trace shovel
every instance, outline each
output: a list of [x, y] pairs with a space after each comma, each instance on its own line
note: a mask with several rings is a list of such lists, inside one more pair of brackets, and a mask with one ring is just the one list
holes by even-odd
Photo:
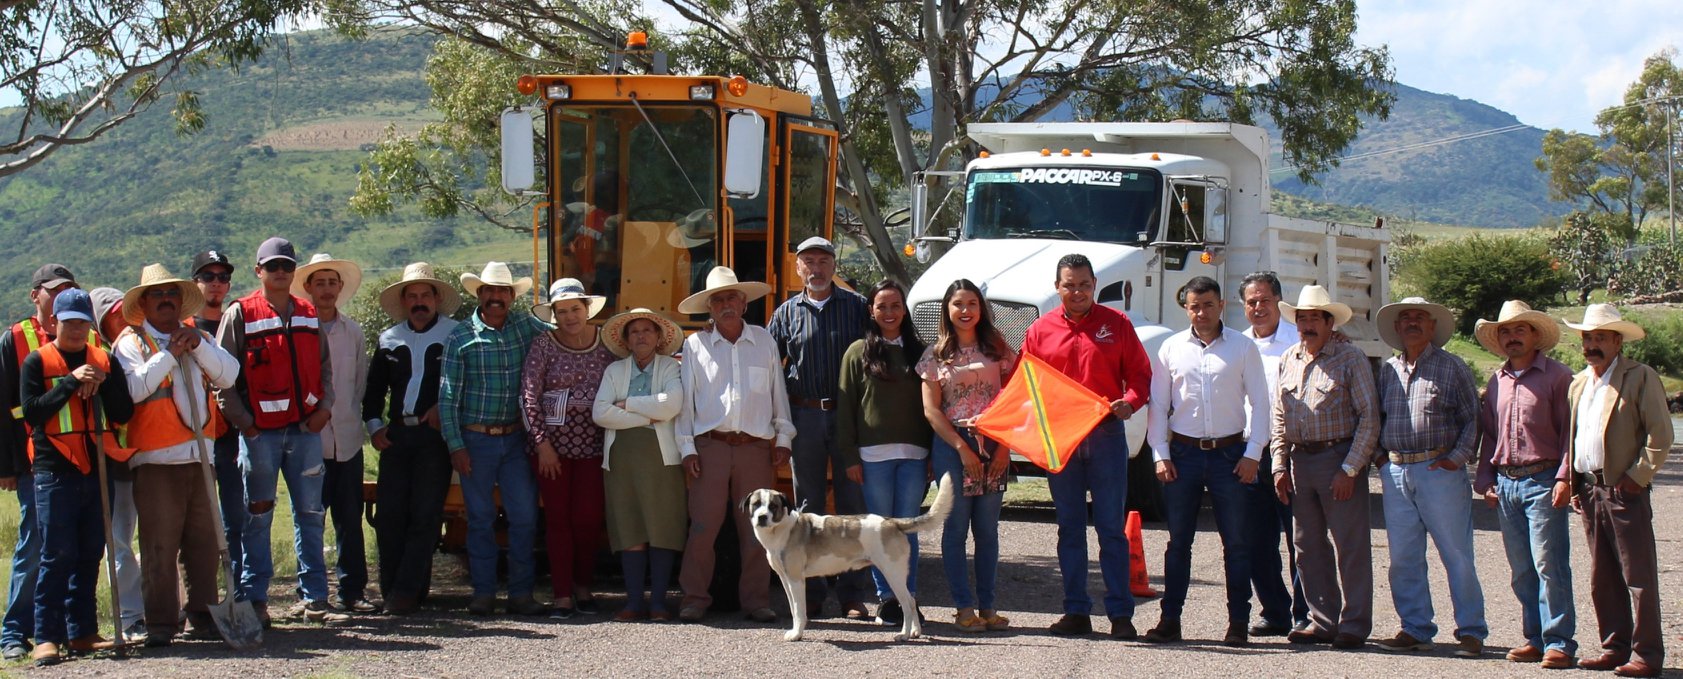
[[111, 611], [115, 636], [114, 649], [118, 658], [124, 657], [126, 649], [121, 614], [119, 585], [115, 567], [116, 552], [111, 520], [112, 509], [107, 464], [103, 443], [103, 428], [106, 423], [100, 395], [96, 393], [91, 399], [94, 421], [100, 424], [93, 435], [99, 486], [105, 542], [107, 550], [105, 559], [107, 574], [111, 589]]
[[210, 450], [202, 431], [202, 424], [208, 420], [200, 417], [199, 404], [191, 389], [185, 362], [180, 362], [180, 383], [188, 390], [192, 421], [200, 426], [191, 426], [200, 452], [200, 462], [207, 500], [213, 511], [216, 539], [224, 569], [227, 594], [221, 600], [209, 604], [208, 611], [218, 631], [229, 645], [237, 650], [248, 650], [261, 646], [263, 624], [249, 601], [239, 601], [235, 599], [238, 582], [227, 544], [215, 486], [215, 473]]

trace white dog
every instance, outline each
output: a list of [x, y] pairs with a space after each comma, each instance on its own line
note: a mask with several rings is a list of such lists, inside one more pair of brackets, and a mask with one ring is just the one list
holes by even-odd
[[807, 624], [806, 578], [829, 576], [874, 565], [882, 573], [905, 612], [900, 633], [894, 636], [897, 641], [920, 637], [922, 631], [916, 601], [905, 585], [911, 568], [908, 535], [943, 522], [953, 503], [950, 476], [942, 479], [934, 503], [929, 512], [914, 518], [887, 518], [872, 514], [839, 516], [806, 513], [794, 507], [783, 493], [770, 489], [753, 490], [742, 502], [742, 509], [748, 516], [757, 539], [766, 548], [768, 561], [781, 578], [791, 609], [793, 628], [785, 634], [785, 641], [800, 641]]

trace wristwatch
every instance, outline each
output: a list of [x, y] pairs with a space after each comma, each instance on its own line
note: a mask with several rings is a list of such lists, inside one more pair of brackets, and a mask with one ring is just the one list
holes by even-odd
[[1346, 463], [1346, 464], [1341, 465], [1341, 468], [1346, 475], [1352, 478], [1359, 476], [1361, 469], [1360, 467], [1352, 467]]

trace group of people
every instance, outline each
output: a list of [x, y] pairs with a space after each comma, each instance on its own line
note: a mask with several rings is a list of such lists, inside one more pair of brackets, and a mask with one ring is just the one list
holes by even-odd
[[[472, 615], [498, 610], [499, 513], [506, 529], [507, 613], [558, 618], [600, 614], [593, 566], [604, 545], [619, 555], [628, 599], [612, 620], [701, 621], [710, 613], [717, 535], [733, 520], [741, 548], [737, 603], [749, 620], [773, 622], [769, 566], [737, 502], [791, 464], [795, 502], [811, 511], [916, 517], [932, 478], [951, 475], [962, 489], [944, 526], [941, 554], [960, 632], [1009, 629], [997, 605], [998, 526], [1011, 455], [972, 426], [1013, 375], [1019, 356], [993, 324], [983, 290], [963, 278], [946, 288], [935, 343], [926, 347], [909, 324], [904, 288], [887, 279], [861, 294], [835, 284], [836, 248], [819, 236], [795, 248], [801, 291], [777, 306], [765, 328], [746, 323], [746, 309], [773, 289], [717, 266], [676, 311], [710, 319], [689, 337], [667, 314], [639, 308], [593, 323], [609, 301], [574, 278], [557, 279], [530, 314], [518, 305], [534, 284], [497, 261], [460, 280], [478, 307], [460, 323], [457, 288], [417, 262], [378, 296], [392, 322], [368, 357], [360, 325], [338, 310], [362, 282], [357, 264], [320, 254], [301, 264], [290, 242], [272, 237], [257, 249], [254, 293], [226, 301], [235, 266], [217, 250], [197, 255], [188, 280], [148, 265], [135, 288], [82, 291], [65, 266], [42, 266], [30, 294], [37, 312], [0, 337], [0, 377], [6, 401], [0, 487], [16, 490], [23, 511], [0, 647], [43, 664], [109, 644], [97, 634], [92, 597], [103, 552], [99, 472], [108, 456], [124, 635], [167, 646], [177, 635], [211, 636], [219, 553], [225, 543], [238, 573], [237, 594], [269, 622], [270, 540], [278, 477], [285, 476], [295, 525], [300, 616], [324, 624], [379, 610], [403, 616], [426, 602], [446, 491], [455, 472], [466, 508]], [[1095, 270], [1082, 254], [1061, 258], [1052, 281], [1061, 304], [1031, 324], [1021, 349], [1109, 400], [1109, 412], [1050, 480], [1064, 599], [1053, 634], [1092, 634], [1088, 529], [1096, 530], [1110, 637], [1137, 639], [1124, 518], [1128, 476], [1125, 424], [1151, 403], [1145, 427], [1169, 522], [1161, 616], [1144, 641], [1179, 641], [1200, 502], [1208, 490], [1223, 546], [1230, 646], [1256, 635], [1285, 635], [1290, 642], [1361, 648], [1372, 631], [1367, 467], [1379, 468], [1399, 633], [1376, 644], [1390, 651], [1428, 650], [1437, 631], [1425, 576], [1429, 535], [1450, 578], [1457, 655], [1480, 656], [1488, 632], [1472, 551], [1472, 494], [1498, 507], [1526, 640], [1507, 659], [1568, 668], [1576, 660], [1566, 507], [1584, 511], [1603, 654], [1577, 665], [1653, 677], [1663, 664], [1650, 503], [1645, 492], [1672, 441], [1658, 375], [1620, 353], [1643, 332], [1608, 305], [1592, 305], [1580, 325], [1588, 368], [1576, 375], [1546, 355], [1561, 334], [1553, 319], [1513, 301], [1475, 334], [1506, 361], [1479, 398], [1468, 366], [1442, 349], [1454, 324], [1449, 309], [1414, 298], [1378, 310], [1380, 337], [1399, 352], [1375, 369], [1338, 330], [1354, 313], [1314, 285], [1288, 304], [1273, 273], [1251, 274], [1240, 288], [1248, 330], [1224, 328], [1225, 299], [1216, 280], [1195, 277], [1178, 292], [1190, 324], [1149, 357], [1127, 316], [1095, 301]], [[880, 573], [856, 572], [808, 582], [808, 610], [819, 617], [832, 596], [840, 614], [898, 626], [906, 614]], [[361, 520], [364, 441], [380, 450], [375, 516], [380, 604], [371, 603]], [[534, 597], [540, 506], [553, 598]], [[329, 592], [322, 534], [329, 514], [336, 530], [336, 592]], [[1252, 593], [1261, 603], [1261, 621], [1249, 625]], [[139, 525], [139, 555], [123, 554]], [[666, 600], [676, 571], [682, 599]], [[214, 473], [217, 497], [198, 490]], [[1279, 535], [1291, 535], [1282, 565]]]

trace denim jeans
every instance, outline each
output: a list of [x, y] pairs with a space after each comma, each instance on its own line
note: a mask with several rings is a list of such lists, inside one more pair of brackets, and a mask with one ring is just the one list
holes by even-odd
[[119, 605], [123, 628], [127, 629], [142, 620], [144, 609], [141, 566], [135, 548], [135, 539], [138, 528], [138, 515], [134, 498], [134, 484], [131, 473], [123, 473], [124, 478], [112, 478], [112, 515], [111, 524], [115, 546], [116, 576], [118, 581]]
[[[1274, 488], [1271, 456], [1265, 446], [1256, 482], [1245, 488], [1250, 497], [1251, 508], [1247, 513], [1247, 540], [1251, 555], [1251, 582], [1260, 606], [1263, 620], [1274, 627], [1293, 627], [1309, 624], [1309, 612], [1297, 563], [1297, 550], [1292, 538], [1292, 512], [1290, 503], [1280, 503]], [[1282, 565], [1280, 545], [1282, 533], [1285, 537], [1286, 559]], [[1290, 589], [1286, 589], [1286, 580], [1282, 579], [1282, 566], [1289, 575]]]
[[35, 641], [59, 644], [98, 633], [96, 611], [99, 568], [105, 545], [98, 474], [62, 473], [36, 471], [34, 475], [35, 502], [41, 542], [40, 561], [34, 597]]
[[[260, 431], [256, 437], [240, 437], [240, 465], [244, 479], [246, 503], [271, 502], [276, 498], [278, 479], [284, 474], [291, 501], [294, 524], [294, 546], [298, 564], [298, 581], [302, 598], [307, 601], [326, 601], [328, 596], [323, 540], [325, 511], [322, 502], [323, 481], [325, 472], [319, 435], [307, 431], [297, 424], [280, 429]], [[268, 588], [274, 573], [270, 537], [275, 511], [249, 515], [242, 536], [244, 559], [240, 585], [241, 595], [247, 600], [265, 602], [269, 599]]]
[[244, 496], [244, 482], [239, 460], [241, 436], [237, 431], [214, 440], [214, 465], [224, 533], [231, 561], [238, 570], [243, 562], [243, 547], [242, 538], [249, 515]]
[[[958, 452], [939, 437], [933, 439], [932, 458], [937, 479], [948, 476], [952, 478], [954, 498], [953, 507], [944, 524], [942, 534], [942, 557], [943, 567], [955, 608], [979, 608], [983, 610], [994, 610], [999, 551], [998, 527], [1004, 492], [989, 493], [978, 496], [965, 496], [962, 492], [963, 466]], [[966, 543], [972, 534], [975, 539], [975, 591], [971, 589]], [[973, 449], [977, 446], [974, 436], [967, 430], [960, 430], [960, 434]]]
[[[922, 501], [928, 490], [928, 459], [897, 459], [879, 462], [863, 462], [863, 489], [866, 512], [890, 518], [911, 518], [919, 515]], [[918, 534], [908, 534], [910, 553], [906, 590], [916, 595], [919, 547]], [[871, 572], [879, 602], [894, 598], [890, 585], [874, 566]]]
[[1176, 480], [1162, 485], [1169, 535], [1164, 560], [1165, 592], [1161, 606], [1163, 620], [1177, 620], [1181, 617], [1190, 582], [1193, 542], [1196, 535], [1201, 501], [1207, 488], [1211, 497], [1218, 531], [1222, 540], [1228, 617], [1230, 623], [1244, 624], [1250, 612], [1250, 554], [1246, 536], [1246, 518], [1251, 500], [1250, 493], [1233, 471], [1245, 451], [1246, 443], [1208, 450], [1173, 441], [1170, 446], [1170, 456], [1176, 470]]
[[1473, 559], [1473, 537], [1470, 483], [1465, 466], [1455, 470], [1430, 469], [1431, 460], [1408, 464], [1389, 463], [1379, 469], [1384, 492], [1382, 501], [1390, 553], [1389, 583], [1403, 631], [1422, 641], [1430, 641], [1437, 633], [1427, 575], [1426, 542], [1428, 535], [1436, 546], [1448, 580], [1456, 624], [1454, 637], [1472, 636], [1481, 640], [1488, 636], [1482, 592]]
[[34, 603], [41, 547], [34, 488], [33, 474], [25, 473], [18, 476], [16, 495], [19, 506], [19, 518], [17, 538], [12, 559], [12, 571], [3, 625], [0, 629], [0, 648], [26, 647], [34, 636]]
[[324, 460], [323, 501], [329, 512], [335, 531], [337, 545], [336, 572], [339, 601], [350, 602], [366, 598], [368, 573], [363, 525], [363, 485], [364, 457], [359, 452], [349, 460], [341, 461]]
[[1108, 617], [1132, 618], [1135, 603], [1129, 587], [1129, 546], [1124, 530], [1128, 459], [1124, 423], [1112, 417], [1106, 417], [1079, 445], [1064, 468], [1058, 473], [1050, 475], [1048, 481], [1058, 527], [1057, 552], [1064, 590], [1063, 610], [1066, 614], [1087, 615], [1091, 613], [1092, 600], [1086, 588], [1089, 565], [1087, 543], [1088, 510], [1087, 497], [1090, 492], [1092, 522], [1098, 535], [1100, 564], [1105, 590], [1105, 612]]
[[[810, 513], [831, 513], [825, 508], [826, 485], [834, 486], [834, 513], [842, 515], [859, 514], [867, 511], [860, 485], [851, 481], [846, 474], [834, 445], [836, 411], [794, 406], [790, 411], [798, 433], [791, 445], [791, 462], [797, 507], [803, 504]], [[807, 596], [809, 602], [822, 602], [826, 597], [826, 590], [833, 583], [838, 604], [862, 602], [868, 587], [866, 573], [851, 571], [829, 578], [817, 577], [808, 579]], [[826, 469], [831, 476], [826, 483]]]
[[1522, 631], [1527, 642], [1540, 649], [1564, 651], [1568, 656], [1576, 655], [1575, 614], [1570, 559], [1570, 509], [1552, 507], [1552, 492], [1555, 470], [1549, 469], [1527, 477], [1512, 479], [1498, 473], [1496, 479], [1499, 518], [1511, 574], [1512, 589], [1522, 608]]
[[470, 460], [471, 473], [461, 477], [461, 487], [467, 514], [467, 545], [472, 586], [474, 597], [493, 597], [497, 591], [497, 568], [499, 549], [495, 533], [497, 507], [493, 492], [500, 491], [503, 512], [507, 519], [508, 551], [508, 593], [510, 598], [531, 595], [534, 585], [534, 551], [536, 512], [536, 487], [526, 449], [524, 433], [495, 436], [464, 430], [463, 436]]

